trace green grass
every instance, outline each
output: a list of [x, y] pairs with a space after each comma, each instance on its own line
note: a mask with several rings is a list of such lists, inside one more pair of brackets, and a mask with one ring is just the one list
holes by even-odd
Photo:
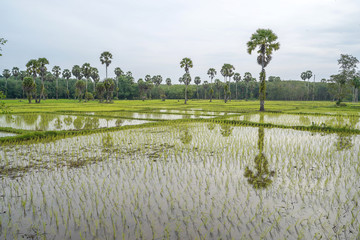
[[[148, 100], [144, 101], [138, 100], [115, 100], [113, 104], [99, 103], [97, 101], [83, 102], [79, 102], [75, 100], [47, 100], [43, 101], [39, 104], [34, 103], [30, 104], [23, 100], [4, 100], [5, 104], [11, 108], [12, 113], [41, 112], [50, 112], [54, 113], [65, 112], [81, 112], [118, 111], [135, 111], [140, 112], [147, 111], [151, 111], [163, 109], [176, 110], [194, 110], [230, 112], [239, 112], [237, 113], [258, 111], [259, 107], [259, 101], [255, 101], [233, 100], [225, 104], [222, 100], [213, 100], [213, 102], [209, 102], [208, 100], [191, 100], [185, 105], [183, 100], [168, 100], [164, 101], [158, 100]], [[266, 101], [265, 106], [266, 111], [301, 113], [325, 113], [358, 114], [360, 111], [360, 103], [347, 103], [347, 106], [343, 107], [336, 107], [335, 102], [307, 101]]]

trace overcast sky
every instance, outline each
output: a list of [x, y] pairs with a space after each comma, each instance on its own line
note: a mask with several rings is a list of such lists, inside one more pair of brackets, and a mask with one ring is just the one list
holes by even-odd
[[337, 59], [343, 54], [350, 54], [360, 59], [360, 0], [354, 0], [220, 0], [66, 0], [1, 0], [0, 29], [0, 37], [9, 40], [2, 48], [3, 55], [0, 59], [0, 71], [6, 68], [11, 69], [16, 66], [23, 70], [30, 59], [45, 57], [50, 61], [49, 70], [56, 64], [63, 69], [88, 62], [99, 69], [101, 79], [105, 78], [105, 66], [100, 63], [99, 58], [102, 51], [109, 51], [114, 55], [109, 70], [109, 76], [114, 77], [114, 67], [119, 67], [124, 71], [131, 71], [136, 81], [146, 75], [162, 75], [163, 79], [170, 77], [175, 84], [184, 71], [179, 64], [182, 58], [187, 57], [192, 59], [194, 66], [190, 71], [192, 76], [200, 76], [202, 81], [208, 80], [207, 71], [211, 66], [218, 71], [217, 78], [224, 80], [219, 72], [224, 62], [235, 65], [235, 72], [239, 72], [242, 76], [248, 71], [258, 78], [260, 67], [256, 61], [256, 54], [249, 55], [246, 50], [246, 43], [258, 28], [268, 28], [278, 35], [280, 49], [273, 54], [273, 60], [266, 68], [267, 76], [279, 76], [285, 80], [290, 79], [295, 80], [300, 79], [301, 72], [311, 69], [318, 82], [322, 78], [327, 78], [338, 71]]

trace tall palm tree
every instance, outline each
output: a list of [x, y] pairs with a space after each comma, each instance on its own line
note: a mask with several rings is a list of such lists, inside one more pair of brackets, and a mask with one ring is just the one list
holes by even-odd
[[191, 81], [191, 77], [189, 73], [185, 73], [182, 78], [182, 81], [185, 85], [185, 105], [187, 102], [187, 91], [188, 85], [189, 85]]
[[88, 90], [88, 81], [91, 75], [91, 72], [92, 68], [90, 64], [88, 63], [84, 63], [81, 68], [82, 75], [84, 76], [86, 80], [85, 85], [85, 93], [89, 92], [88, 91], [87, 88]]
[[238, 92], [237, 89], [238, 91], [237, 86], [238, 83], [241, 79], [241, 75], [239, 73], [235, 73], [233, 77], [233, 78], [235, 82], [236, 93], [236, 97], [234, 98], [238, 99]]
[[[306, 81], [307, 77], [307, 76], [306, 72], [302, 72], [300, 76], [303, 81]], [[305, 83], [306, 85], [306, 82]], [[305, 85], [305, 87], [306, 87], [306, 86]], [[306, 96], [306, 98], [307, 98], [307, 97]]]
[[106, 51], [102, 53], [100, 57], [101, 64], [105, 64], [106, 68], [106, 78], [108, 78], [107, 71], [108, 66], [111, 64], [111, 60], [113, 57], [111, 53], [107, 51]]
[[209, 76], [211, 81], [210, 88], [211, 88], [210, 91], [210, 102], [212, 102], [213, 89], [213, 85], [212, 81], [215, 76], [217, 73], [215, 69], [214, 68], [210, 68], [207, 73]]
[[194, 78], [194, 82], [197, 86], [196, 91], [197, 89], [197, 96], [199, 100], [199, 98], [198, 86], [201, 82], [201, 80], [199, 76], [197, 76]]
[[247, 102], [248, 98], [248, 94], [249, 84], [251, 80], [252, 82], [252, 74], [250, 72], [246, 72], [244, 75], [245, 89], [246, 89], [245, 92], [245, 99]]
[[71, 76], [71, 73], [69, 69], [64, 69], [62, 75], [62, 77], [66, 79], [66, 83], [67, 89], [66, 91], [68, 99], [70, 98], [69, 93], [68, 82]]
[[8, 78], [10, 78], [11, 74], [10, 70], [8, 69], [4, 69], [2, 75], [3, 73], [3, 75], [5, 78], [5, 97], [7, 94], [7, 86]]
[[120, 67], [116, 67], [114, 71], [114, 72], [116, 76], [116, 86], [115, 91], [116, 89], [116, 96], [118, 100], [119, 88], [119, 80], [120, 76], [124, 74], [124, 73], [121, 69]]
[[39, 64], [39, 73], [41, 80], [41, 89], [40, 96], [38, 100], [38, 103], [40, 103], [41, 99], [45, 99], [44, 90], [45, 92], [45, 86], [44, 81], [47, 73], [47, 69], [46, 65], [50, 64], [49, 63], [49, 61], [45, 58], [40, 58], [37, 60]]
[[187, 89], [188, 85], [191, 81], [191, 77], [189, 71], [189, 69], [193, 67], [193, 63], [191, 59], [189, 58], [183, 58], [180, 63], [180, 67], [185, 69], [185, 75], [183, 75], [183, 80], [185, 84], [185, 105], [187, 102]]
[[259, 90], [260, 106], [260, 111], [265, 111], [264, 105], [266, 94], [266, 85], [265, 81], [266, 77], [265, 68], [271, 60], [273, 51], [277, 51], [280, 47], [280, 43], [276, 42], [277, 38], [278, 38], [276, 34], [271, 31], [273, 30], [267, 29], [257, 29], [256, 33], [252, 34], [251, 38], [249, 42], [247, 42], [247, 50], [250, 55], [258, 46], [258, 52], [257, 50], [258, 55], [257, 60], [258, 64], [261, 65], [262, 69], [260, 75], [260, 86]]
[[[30, 59], [26, 65], [27, 69], [27, 73], [31, 76], [32, 76], [34, 84], [35, 84], [35, 82], [36, 78], [39, 73], [39, 62], [35, 59]], [[34, 93], [35, 98], [35, 102], [37, 102], [37, 98], [36, 89], [35, 87], [35, 95]]]
[[53, 74], [55, 78], [56, 84], [56, 100], [58, 100], [58, 79], [60, 75], [61, 71], [61, 68], [58, 66], [54, 66], [52, 69]]

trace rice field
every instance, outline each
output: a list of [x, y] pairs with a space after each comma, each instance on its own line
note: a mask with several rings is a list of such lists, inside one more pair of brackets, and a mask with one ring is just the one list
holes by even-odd
[[[221, 123], [224, 116], [218, 110], [209, 112], [199, 109], [187, 110], [189, 115], [213, 116], [214, 121], [201, 118], [178, 120], [164, 119], [156, 114], [173, 115], [187, 115], [181, 110], [174, 112], [170, 109], [161, 111], [154, 110], [154, 124], [127, 128], [105, 127], [96, 132], [47, 141], [40, 141], [8, 143], [0, 146], [0, 239], [360, 239], [360, 207], [358, 203], [360, 196], [360, 136], [339, 131], [335, 133], [317, 132], [290, 129], [258, 127]], [[342, 122], [352, 122], [347, 115], [328, 116], [266, 113], [260, 117], [258, 113], [239, 114], [235, 112], [225, 118], [243, 122], [266, 122], [278, 124], [308, 125], [298, 119], [302, 116], [318, 124], [322, 122], [334, 123], [342, 117]], [[115, 119], [126, 120], [126, 114], [121, 116], [104, 111], [87, 116], [83, 115], [62, 115], [65, 117], [103, 118], [107, 113]], [[147, 111], [132, 115], [151, 114]], [[73, 130], [68, 130], [80, 132], [85, 129]], [[357, 128], [357, 122], [351, 126]], [[57, 116], [49, 122], [56, 121]]]

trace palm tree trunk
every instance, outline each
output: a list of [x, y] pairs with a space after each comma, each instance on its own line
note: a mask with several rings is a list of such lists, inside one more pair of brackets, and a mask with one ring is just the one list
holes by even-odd
[[56, 78], [56, 100], [58, 100], [58, 78]]
[[238, 99], [238, 95], [237, 82], [236, 83], [236, 101]]
[[68, 82], [68, 78], [67, 80], [67, 93], [68, 97], [67, 95], [68, 99], [70, 98], [69, 95]]
[[355, 88], [355, 95], [354, 93], [355, 97], [355, 102], [358, 102], [358, 88]]
[[106, 79], [108, 75], [107, 74], [107, 65], [106, 68]]
[[186, 88], [185, 86], [185, 104], [187, 104], [187, 84], [185, 84]]
[[266, 91], [265, 86], [266, 88], [265, 81], [265, 69], [264, 71], [265, 65], [265, 47], [263, 47], [262, 60], [262, 70], [260, 74], [260, 90], [259, 88], [260, 97], [259, 95], [260, 101], [260, 111], [265, 111], [264, 104]]

